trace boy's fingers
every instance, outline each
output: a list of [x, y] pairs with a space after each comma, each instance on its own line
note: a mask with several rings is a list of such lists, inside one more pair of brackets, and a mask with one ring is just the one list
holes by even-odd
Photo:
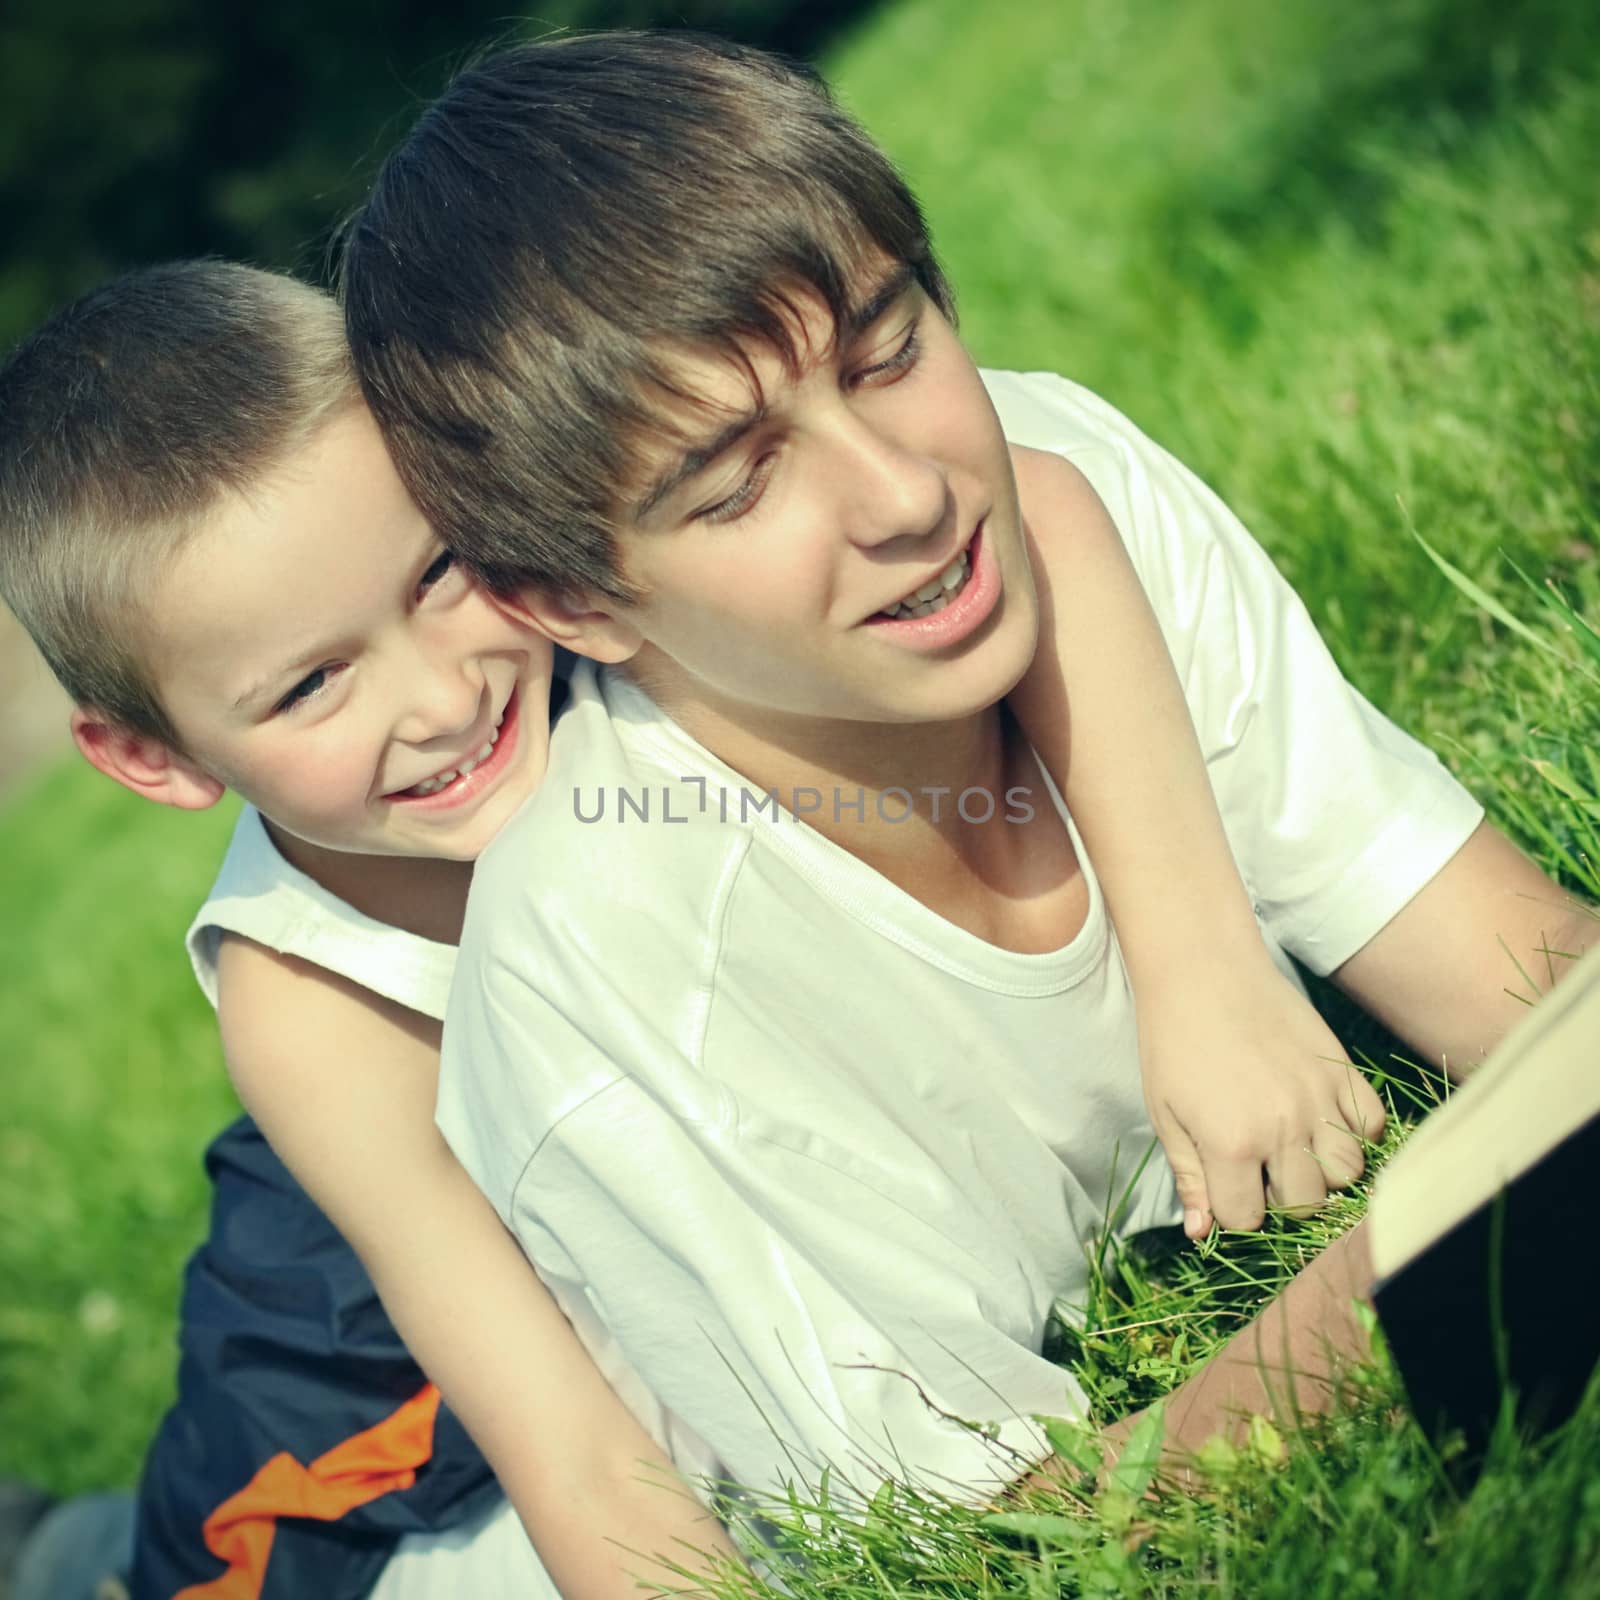
[[1267, 1162], [1268, 1196], [1274, 1207], [1297, 1214], [1309, 1214], [1322, 1204], [1326, 1197], [1328, 1185], [1323, 1169], [1312, 1150], [1299, 1147], [1280, 1151]]
[[1340, 1110], [1352, 1132], [1369, 1141], [1376, 1141], [1382, 1134], [1388, 1118], [1382, 1098], [1353, 1066], [1348, 1069], [1339, 1097]]
[[1168, 1118], [1159, 1130], [1162, 1144], [1174, 1173], [1179, 1200], [1184, 1210], [1184, 1230], [1189, 1239], [1201, 1238], [1209, 1231], [1211, 1223], [1211, 1204], [1198, 1151], [1186, 1132], [1175, 1120]]
[[1205, 1167], [1208, 1187], [1217, 1223], [1222, 1228], [1252, 1230], [1260, 1227], [1265, 1220], [1266, 1196], [1259, 1160], [1212, 1157]]
[[1314, 1132], [1312, 1151], [1328, 1187], [1346, 1187], [1361, 1175], [1364, 1169], [1364, 1153], [1360, 1140], [1347, 1128], [1326, 1124]]

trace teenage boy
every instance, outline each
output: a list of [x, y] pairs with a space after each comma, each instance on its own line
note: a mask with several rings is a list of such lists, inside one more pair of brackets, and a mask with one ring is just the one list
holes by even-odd
[[[1152, 1159], [1125, 969], [1079, 836], [1002, 701], [1033, 658], [1043, 597], [1059, 626], [1073, 595], [1036, 596], [1027, 553], [1085, 539], [1108, 506], [1165, 630], [1267, 945], [1335, 978], [1433, 1059], [1472, 1061], [1509, 1025], [1512, 963], [1539, 972], [1593, 932], [1436, 763], [1344, 685], [1297, 603], [1216, 499], [1100, 401], [1054, 378], [978, 377], [957, 341], [915, 203], [877, 150], [803, 73], [737, 47], [675, 35], [589, 38], [513, 51], [462, 76], [390, 162], [349, 242], [346, 313], [364, 385], [408, 484], [446, 537], [563, 643], [619, 671], [580, 670], [543, 790], [495, 840], [474, 886], [446, 1031], [439, 1116], [448, 1137], [610, 1374], [635, 1370], [660, 1405], [647, 1418], [678, 1459], [762, 1490], [828, 1463], [861, 1482], [892, 1471], [987, 1495], [1049, 1453], [1030, 1417], [1082, 1399], [1037, 1351], [1054, 1303], [1082, 1293], [1092, 1236], [1177, 1220], [1170, 1170]], [[1235, 1402], [1263, 1408], [1261, 1354], [1318, 1367], [1310, 1331], [1353, 1349], [1364, 1273], [1359, 1232], [1312, 1267], [1243, 1348], [1184, 1397], [1185, 1438], [1202, 1439]], [[1196, 943], [1169, 979], [1227, 992], [1230, 955]], [[1060, 699], [1047, 688], [1027, 720], [1041, 749]]]

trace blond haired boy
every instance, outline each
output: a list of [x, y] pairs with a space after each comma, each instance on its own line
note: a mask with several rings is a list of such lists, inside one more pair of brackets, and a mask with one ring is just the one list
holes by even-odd
[[[249, 801], [228, 859], [189, 939], [198, 977], [217, 1006], [227, 1065], [242, 1099], [303, 1192], [248, 1123], [228, 1132], [210, 1154], [217, 1191], [212, 1232], [186, 1287], [180, 1400], [155, 1444], [145, 1475], [132, 1577], [133, 1594], [347, 1596], [632, 1595], [653, 1551], [730, 1550], [718, 1527], [692, 1498], [644, 1480], [664, 1459], [612, 1393], [431, 1124], [439, 1031], [472, 858], [540, 779], [547, 735], [552, 649], [467, 580], [402, 491], [353, 380], [336, 306], [303, 284], [241, 267], [200, 261], [133, 273], [70, 307], [18, 349], [0, 373], [0, 587], [78, 704], [72, 731], [90, 762], [144, 798], [184, 808], [211, 806], [230, 787]], [[498, 1475], [525, 1518], [537, 1555], [465, 1430], [489, 1453], [514, 1445]]]

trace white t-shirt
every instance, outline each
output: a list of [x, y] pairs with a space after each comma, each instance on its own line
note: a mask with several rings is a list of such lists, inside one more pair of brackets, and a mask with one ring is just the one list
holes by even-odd
[[[748, 803], [741, 780], [627, 683], [582, 670], [555, 735], [546, 782], [479, 862], [448, 1012], [439, 1101], [440, 1127], [540, 1270], [615, 1386], [683, 1467], [763, 1489], [831, 1467], [863, 1488], [890, 1472], [982, 1497], [1047, 1453], [1031, 1415], [1077, 1410], [1077, 1385], [1037, 1353], [1054, 1304], [1084, 1291], [1087, 1246], [1113, 1212], [1123, 1231], [1177, 1219], [1170, 1169], [1150, 1149], [1127, 976], [1086, 854], [1089, 915], [1070, 945], [1042, 956], [1005, 952], [951, 925], [808, 826]], [[1066, 454], [1093, 482], [1122, 530], [1177, 661], [1232, 843], [1270, 944], [1326, 972], [1358, 950], [1463, 844], [1482, 812], [1428, 752], [1387, 723], [1343, 682], [1291, 591], [1220, 503], [1102, 402], [1058, 378], [988, 375], [1008, 438]]]
[[[223, 932], [233, 932], [336, 973], [426, 1016], [442, 1018], [456, 954], [455, 947], [431, 941], [364, 915], [287, 862], [275, 846], [257, 810], [244, 806], [216, 881], [187, 933], [187, 946], [199, 985], [215, 1007], [218, 1001], [217, 958]], [[442, 1532], [408, 1534], [399, 1540], [368, 1600], [561, 1600], [512, 1506], [505, 1500], [466, 1522]]]

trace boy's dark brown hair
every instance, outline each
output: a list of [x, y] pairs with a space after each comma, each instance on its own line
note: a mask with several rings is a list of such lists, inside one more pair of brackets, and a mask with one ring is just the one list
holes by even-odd
[[125, 275], [67, 307], [17, 347], [0, 370], [0, 590], [71, 697], [125, 728], [183, 749], [144, 664], [160, 628], [145, 604], [152, 584], [227, 493], [247, 493], [342, 407], [360, 402], [337, 307], [329, 296], [280, 275], [206, 259], [151, 267]]
[[814, 292], [844, 326], [864, 268], [877, 256], [908, 266], [942, 310], [952, 309], [917, 203], [892, 165], [807, 68], [727, 41], [675, 32], [594, 34], [511, 48], [463, 72], [385, 163], [368, 203], [346, 229], [343, 286], [348, 334], [363, 388], [407, 486], [446, 542], [500, 588], [536, 583], [634, 601], [614, 539], [615, 514], [641, 437], [676, 434], [697, 402], [672, 384], [664, 358], [675, 349], [712, 347], [739, 361], [746, 341], [772, 345], [792, 364], [795, 297]]

